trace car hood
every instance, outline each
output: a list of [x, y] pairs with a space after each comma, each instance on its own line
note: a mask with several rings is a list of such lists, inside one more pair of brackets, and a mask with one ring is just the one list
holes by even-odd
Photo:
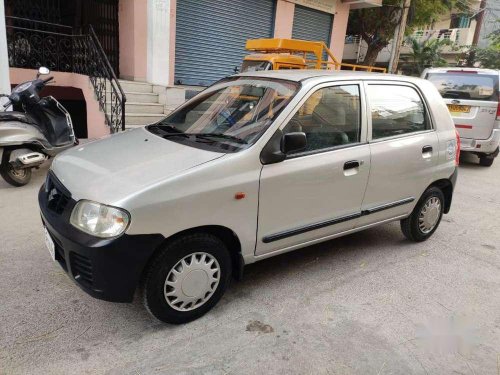
[[62, 153], [55, 158], [51, 168], [53, 172], [60, 181], [71, 193], [74, 199], [88, 199], [103, 203], [112, 204], [187, 170], [225, 155], [224, 154], [200, 149], [164, 139], [151, 133], [144, 128], [139, 128], [134, 130], [121, 133], [74, 147]]

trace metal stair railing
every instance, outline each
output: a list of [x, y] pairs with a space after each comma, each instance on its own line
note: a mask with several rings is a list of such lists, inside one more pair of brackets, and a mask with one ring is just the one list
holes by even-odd
[[[62, 32], [40, 30], [6, 24], [7, 39], [10, 67], [36, 69], [43, 65], [54, 71], [70, 72], [87, 75], [92, 85], [100, 108], [104, 113], [106, 125], [110, 128], [110, 132], [114, 133], [125, 129], [125, 112], [126, 96], [114, 71], [92, 27], [88, 27], [88, 33], [81, 33], [75, 34], [73, 28], [67, 26], [43, 22], [43, 27], [48, 25], [54, 30], [62, 30]], [[12, 21], [21, 20], [20, 18], [6, 16]], [[36, 24], [41, 22], [30, 20], [26, 20]]]

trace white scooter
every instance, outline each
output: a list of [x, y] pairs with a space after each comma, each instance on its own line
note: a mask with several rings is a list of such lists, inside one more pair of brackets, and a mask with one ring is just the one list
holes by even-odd
[[32, 168], [37, 168], [49, 158], [72, 146], [79, 144], [74, 134], [71, 118], [67, 110], [55, 99], [51, 96], [40, 98], [39, 93], [53, 78], [41, 79], [39, 77], [50, 73], [49, 69], [41, 66], [35, 80], [22, 83], [15, 87], [10, 95], [0, 95], [0, 97], [8, 97], [8, 102], [2, 107], [7, 108], [12, 104], [22, 106], [24, 112], [10, 111], [0, 112], [0, 175], [10, 184], [14, 186], [24, 186], [31, 180]]

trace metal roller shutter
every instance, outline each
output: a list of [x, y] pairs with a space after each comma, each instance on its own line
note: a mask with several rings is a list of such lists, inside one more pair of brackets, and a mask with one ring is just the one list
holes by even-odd
[[328, 13], [322, 12], [317, 10], [296, 5], [295, 7], [292, 34], [292, 39], [298, 39], [314, 41], [323, 41], [329, 48], [333, 19], [333, 15]]
[[177, 0], [175, 67], [175, 84], [207, 86], [217, 80], [234, 73], [234, 67], [241, 67], [242, 59], [247, 53], [245, 49], [245, 43], [247, 39], [256, 38], [268, 38], [273, 36], [275, 0]]

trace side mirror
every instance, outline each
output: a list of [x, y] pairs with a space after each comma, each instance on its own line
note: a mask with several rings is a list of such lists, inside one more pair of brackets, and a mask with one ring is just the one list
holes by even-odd
[[42, 66], [38, 69], [37, 78], [41, 75], [46, 75], [50, 74], [50, 70], [46, 67]]
[[282, 137], [281, 144], [281, 151], [286, 155], [290, 153], [295, 152], [301, 151], [305, 149], [307, 145], [307, 140], [305, 132], [292, 132], [286, 134]]

